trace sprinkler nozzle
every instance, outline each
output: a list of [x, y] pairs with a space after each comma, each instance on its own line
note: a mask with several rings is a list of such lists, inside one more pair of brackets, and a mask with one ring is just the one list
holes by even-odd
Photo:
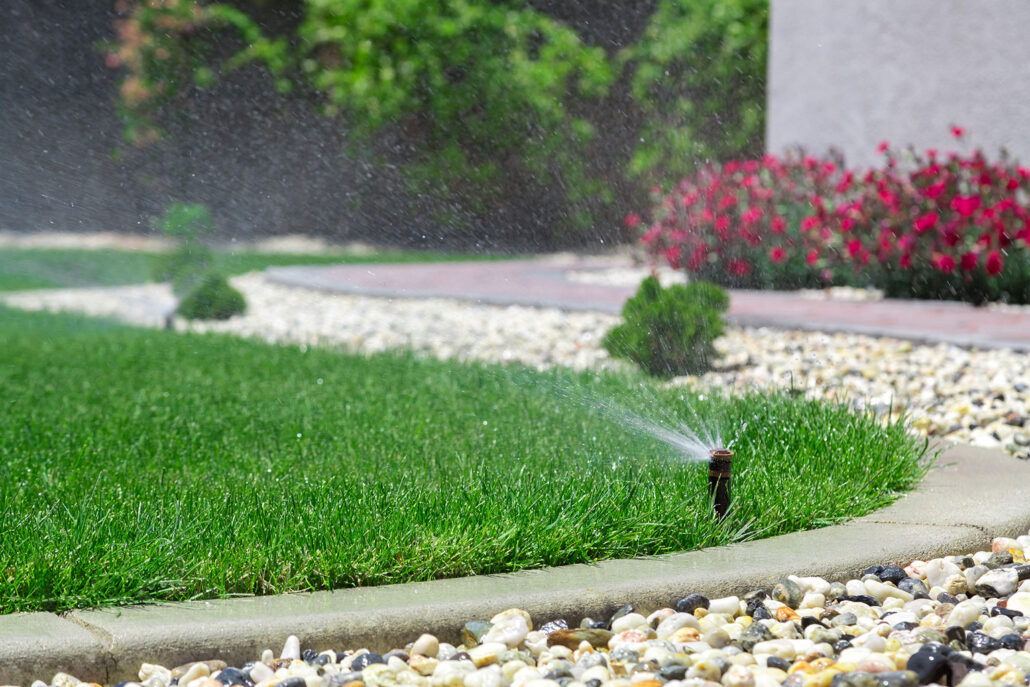
[[725, 517], [730, 505], [730, 486], [733, 452], [727, 449], [720, 448], [710, 450], [709, 473], [708, 482], [709, 494], [714, 500], [714, 511], [720, 519]]

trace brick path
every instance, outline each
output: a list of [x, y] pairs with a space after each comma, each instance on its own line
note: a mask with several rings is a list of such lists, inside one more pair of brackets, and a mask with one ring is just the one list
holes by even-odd
[[[566, 274], [571, 270], [598, 270], [627, 264], [611, 258], [571, 258], [491, 262], [360, 265], [315, 267], [297, 266], [268, 269], [270, 279], [282, 283], [361, 295], [407, 298], [443, 297], [493, 304], [515, 304], [617, 313], [636, 287], [590, 284], [570, 280]], [[986, 348], [1007, 347], [1030, 352], [1030, 309], [1006, 311], [980, 308], [961, 303], [930, 301], [852, 301], [812, 299], [793, 292], [732, 290], [728, 320], [738, 325], [848, 332]]]

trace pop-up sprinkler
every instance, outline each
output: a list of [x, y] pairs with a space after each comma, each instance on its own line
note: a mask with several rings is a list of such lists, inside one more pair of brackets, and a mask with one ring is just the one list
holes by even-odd
[[709, 473], [708, 482], [709, 494], [714, 500], [714, 511], [720, 519], [725, 517], [730, 505], [730, 496], [731, 490], [730, 485], [733, 451], [722, 448], [709, 450]]

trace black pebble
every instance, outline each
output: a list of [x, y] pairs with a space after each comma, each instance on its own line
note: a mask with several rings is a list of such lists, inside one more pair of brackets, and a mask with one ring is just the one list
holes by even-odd
[[753, 619], [756, 620], [772, 619], [774, 617], [769, 610], [763, 605], [755, 611], [752, 615]]
[[938, 595], [936, 600], [941, 603], [949, 603], [954, 605], [959, 603], [959, 599], [957, 597], [942, 591]]
[[386, 662], [380, 654], [372, 652], [358, 655], [351, 664], [350, 669], [353, 671], [360, 671], [369, 665], [374, 664], [385, 664]]
[[919, 579], [906, 577], [896, 584], [900, 590], [910, 593], [916, 598], [929, 598], [928, 590], [925, 584]]
[[825, 625], [815, 618], [811, 616], [804, 616], [801, 620], [801, 625], [802, 629], [806, 629], [808, 627], [812, 625], [819, 625], [825, 627]]
[[339, 663], [343, 661], [350, 654], [347, 652], [337, 652], [336, 655], [336, 662]]
[[917, 622], [904, 621], [895, 624], [891, 626], [893, 630], [904, 631], [912, 630], [920, 626]]
[[785, 672], [789, 670], [792, 665], [790, 661], [781, 657], [771, 656], [767, 660], [767, 667], [772, 668], [779, 669]]
[[908, 577], [903, 569], [897, 566], [883, 565], [874, 565], [863, 571], [862, 575], [870, 574], [875, 576], [883, 582], [891, 582], [897, 585], [904, 579]]
[[698, 608], [708, 609], [710, 603], [708, 598], [698, 593], [692, 593], [676, 602], [675, 606], [675, 610], [679, 612], [692, 613]]
[[841, 595], [837, 600], [849, 601], [863, 603], [869, 606], [881, 606], [881, 602], [872, 596], [859, 594], [860, 595]]
[[601, 687], [602, 683], [600, 679], [592, 679], [583, 684], [587, 687]]
[[543, 678], [550, 680], [557, 680], [564, 677], [567, 678], [573, 675], [566, 669], [554, 669], [556, 670], [551, 670], [544, 674]]
[[965, 626], [965, 629], [969, 632], [973, 632], [977, 631], [982, 630], [983, 624], [977, 621], [974, 621]]
[[301, 659], [306, 662], [310, 663], [313, 659], [317, 657], [318, 653], [311, 649], [306, 649], [301, 652]]
[[689, 666], [677, 664], [673, 664], [660, 669], [657, 674], [658, 679], [663, 681], [684, 680]]
[[945, 676], [950, 676], [951, 671], [948, 656], [952, 651], [939, 643], [929, 643], [924, 645], [918, 651], [909, 658], [905, 669], [915, 672], [921, 685], [942, 681]]
[[405, 662], [406, 662], [410, 659], [410, 655], [402, 649], [395, 649], [383, 655], [384, 661], [388, 662], [389, 658], [396, 657]]
[[1004, 608], [999, 606], [995, 606], [990, 609], [989, 615], [992, 617], [1000, 615], [1006, 616], [1010, 618], [1022, 617], [1023, 615], [1021, 612], [1013, 609]]
[[277, 687], [306, 687], [306, 680], [302, 677], [289, 677], [277, 683]]
[[566, 620], [562, 619], [556, 619], [546, 623], [540, 627], [540, 631], [549, 634], [555, 631], [568, 629], [568, 624]]
[[620, 647], [610, 652], [609, 659], [613, 661], [620, 661], [626, 663], [639, 661], [639, 654], [637, 651], [624, 647]]
[[1025, 643], [1022, 637], [1018, 634], [1013, 633], [1009, 634], [1003, 635], [999, 640], [1003, 648], [1010, 649], [1014, 651], [1023, 651]]
[[1003, 647], [1001, 641], [979, 631], [973, 631], [967, 638], [966, 644], [973, 653], [989, 653]]
[[609, 629], [609, 623], [605, 621], [595, 621], [589, 625], [589, 629]]
[[765, 608], [763, 599], [756, 596], [746, 601], [746, 615], [753, 617], [755, 613], [761, 608]]
[[947, 639], [965, 644], [966, 640], [966, 633], [963, 627], [955, 625], [945, 629], [944, 633]]
[[833, 644], [834, 651], [838, 654], [847, 648], [851, 647], [852, 643], [847, 639], [841, 639]]
[[449, 660], [455, 661], [464, 660], [471, 661], [472, 657], [466, 652], [462, 651], [453, 655]]
[[330, 661], [330, 656], [325, 654], [319, 654], [313, 659], [309, 662], [313, 665], [319, 666], [323, 666], [327, 665]]
[[631, 605], [627, 604], [615, 611], [608, 621], [608, 627], [610, 628], [611, 624], [620, 618], [624, 616], [634, 612], [635, 608]]
[[252, 687], [254, 683], [250, 678], [239, 669], [234, 667], [227, 667], [219, 672], [215, 679], [219, 682], [225, 685], [242, 685], [245, 687]]
[[571, 683], [574, 679], [574, 678], [570, 676], [568, 677], [561, 677], [556, 680], [560, 687], [567, 687], [567, 685]]

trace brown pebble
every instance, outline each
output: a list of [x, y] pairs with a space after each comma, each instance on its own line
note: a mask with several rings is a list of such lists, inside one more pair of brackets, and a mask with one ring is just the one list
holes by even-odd
[[547, 646], [554, 646], [559, 645], [576, 651], [582, 642], [586, 641], [596, 648], [607, 648], [608, 641], [613, 637], [613, 633], [609, 631], [600, 629], [572, 628], [553, 631], [547, 638]]
[[633, 683], [635, 687], [663, 687], [664, 683], [658, 680], [644, 680], [639, 682]]

